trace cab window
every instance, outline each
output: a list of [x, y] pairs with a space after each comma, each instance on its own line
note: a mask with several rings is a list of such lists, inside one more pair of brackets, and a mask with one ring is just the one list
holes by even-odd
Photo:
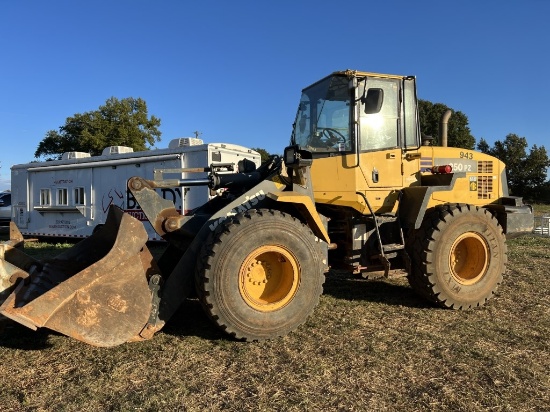
[[[392, 79], [369, 79], [363, 84], [366, 89], [360, 90], [363, 97], [360, 101], [359, 106], [359, 115], [360, 151], [367, 151], [394, 148], [398, 146], [399, 110], [399, 81]], [[374, 100], [371, 96], [375, 96]]]

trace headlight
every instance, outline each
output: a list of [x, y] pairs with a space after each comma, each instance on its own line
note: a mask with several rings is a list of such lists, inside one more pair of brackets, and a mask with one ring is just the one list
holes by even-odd
[[285, 148], [284, 153], [284, 162], [286, 166], [292, 166], [297, 161], [296, 156], [298, 147], [296, 146], [290, 146]]
[[287, 167], [297, 168], [311, 165], [312, 161], [312, 156], [310, 151], [299, 149], [301, 148], [297, 145], [285, 147], [284, 154], [284, 162]]

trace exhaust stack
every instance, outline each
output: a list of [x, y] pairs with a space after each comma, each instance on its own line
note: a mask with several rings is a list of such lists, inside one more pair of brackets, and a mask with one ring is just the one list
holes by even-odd
[[452, 110], [449, 109], [448, 108], [442, 116], [440, 122], [440, 138], [439, 140], [442, 147], [447, 147], [448, 143], [448, 136], [447, 138], [448, 130], [448, 121], [450, 117], [452, 114]]

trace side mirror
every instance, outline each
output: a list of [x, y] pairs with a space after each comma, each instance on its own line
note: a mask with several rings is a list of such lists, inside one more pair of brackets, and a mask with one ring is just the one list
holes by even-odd
[[0, 207], [4, 206], [4, 201], [2, 200], [0, 200]]
[[372, 114], [379, 113], [381, 109], [383, 102], [384, 97], [384, 93], [383, 89], [379, 88], [372, 88], [368, 90], [366, 96], [362, 97], [361, 101], [364, 106], [364, 110], [365, 114]]

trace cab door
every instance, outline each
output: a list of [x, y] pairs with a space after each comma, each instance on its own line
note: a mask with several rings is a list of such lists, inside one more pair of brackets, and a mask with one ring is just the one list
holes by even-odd
[[400, 80], [391, 78], [368, 78], [364, 84], [366, 89], [362, 90], [361, 97], [358, 104], [360, 167], [368, 188], [402, 188], [403, 184], [402, 163], [402, 152], [399, 133], [400, 127], [399, 117], [400, 111]]

